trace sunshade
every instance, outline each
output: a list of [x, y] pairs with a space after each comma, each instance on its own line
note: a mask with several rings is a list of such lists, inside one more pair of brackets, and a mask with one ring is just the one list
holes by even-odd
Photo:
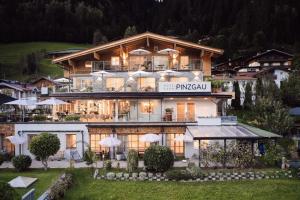
[[22, 136], [16, 135], [12, 136], [9, 136], [5, 138], [9, 139], [12, 144], [17, 145], [24, 144], [26, 142], [26, 138]]
[[151, 52], [143, 49], [137, 49], [130, 51], [129, 54], [134, 55], [147, 55], [151, 54]]
[[64, 78], [57, 78], [59, 79], [55, 79], [54, 81], [60, 83], [69, 83], [70, 81], [70, 79]]
[[68, 104], [67, 102], [57, 99], [53, 97], [51, 98], [46, 100], [36, 103], [36, 105], [55, 105]]
[[25, 98], [21, 98], [21, 99], [16, 100], [5, 103], [5, 104], [12, 105], [26, 106], [30, 106], [35, 105], [36, 101], [34, 100], [29, 99]]
[[4, 94], [0, 94], [0, 105], [1, 105], [5, 103], [17, 100], [17, 99]]
[[121, 141], [115, 137], [110, 137], [112, 136], [108, 137], [107, 137], [101, 140], [99, 143], [101, 146], [107, 147], [111, 148], [109, 147], [115, 147], [120, 145], [121, 143]]
[[187, 134], [183, 135], [180, 135], [176, 137], [175, 136], [175, 141], [182, 142], [180, 141], [187, 142], [193, 142], [193, 137], [189, 135], [185, 135]]
[[140, 140], [143, 142], [148, 142], [153, 143], [151, 142], [156, 142], [160, 141], [160, 137], [156, 134], [148, 133], [150, 134], [146, 134], [142, 136], [141, 136]]
[[34, 178], [28, 177], [19, 176], [15, 178], [8, 182], [9, 185], [14, 188], [26, 188], [28, 187], [36, 181], [37, 181], [37, 178]]
[[139, 85], [141, 89], [141, 77], [149, 76], [152, 74], [150, 72], [146, 72], [141, 70], [139, 70], [137, 71], [131, 74], [133, 75], [131, 76], [138, 77], [140, 78]]
[[169, 48], [164, 49], [157, 52], [160, 54], [176, 54], [179, 52], [177, 50]]
[[98, 76], [99, 79], [101, 76], [102, 87], [102, 91], [104, 87], [104, 85], [103, 77], [105, 76], [109, 76], [114, 75], [112, 73], [102, 70], [100, 71], [89, 73], [93, 76]]

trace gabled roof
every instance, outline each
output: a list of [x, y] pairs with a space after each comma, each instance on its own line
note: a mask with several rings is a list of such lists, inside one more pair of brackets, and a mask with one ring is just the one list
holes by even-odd
[[173, 38], [166, 36], [164, 36], [157, 34], [149, 32], [144, 32], [146, 33], [139, 34], [126, 38], [114, 41], [101, 45], [91, 48], [75, 53], [53, 59], [53, 63], [58, 63], [66, 60], [93, 53], [99, 51], [107, 49], [132, 42], [142, 39], [144, 39], [148, 38], [167, 42], [175, 43], [179, 45], [186, 46], [192, 48], [203, 50], [217, 54], [223, 54], [223, 50], [215, 48], [213, 48], [182, 40]]
[[46, 80], [54, 84], [55, 85], [62, 85], [60, 83], [56, 82], [53, 80], [49, 78], [45, 77], [41, 77], [31, 82], [33, 84], [34, 84], [41, 80]]

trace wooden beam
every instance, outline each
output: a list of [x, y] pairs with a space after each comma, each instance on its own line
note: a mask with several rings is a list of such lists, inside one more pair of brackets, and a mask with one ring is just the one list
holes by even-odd
[[149, 38], [148, 35], [146, 39], [147, 45], [148, 48], [150, 45]]
[[96, 60], [100, 60], [100, 54], [96, 52], [95, 53], [94, 51], [93, 56]]
[[75, 65], [76, 65], [75, 61], [74, 61], [70, 59], [68, 59], [68, 63], [72, 68], [73, 74], [75, 71]]

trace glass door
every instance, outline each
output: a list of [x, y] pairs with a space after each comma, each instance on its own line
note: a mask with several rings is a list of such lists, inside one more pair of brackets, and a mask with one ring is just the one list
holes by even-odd
[[181, 102], [178, 102], [177, 105], [177, 121], [185, 121], [185, 103]]
[[188, 103], [187, 104], [187, 120], [190, 121], [195, 121], [195, 103], [191, 102], [190, 102]]

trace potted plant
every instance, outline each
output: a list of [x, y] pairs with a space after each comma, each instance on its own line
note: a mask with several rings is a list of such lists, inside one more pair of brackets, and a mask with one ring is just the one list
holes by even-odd
[[122, 158], [123, 152], [119, 151], [117, 151], [116, 154], [116, 158], [119, 162]]
[[167, 108], [165, 109], [165, 113], [164, 120], [167, 121], [172, 121], [172, 117], [173, 109], [171, 108]]

